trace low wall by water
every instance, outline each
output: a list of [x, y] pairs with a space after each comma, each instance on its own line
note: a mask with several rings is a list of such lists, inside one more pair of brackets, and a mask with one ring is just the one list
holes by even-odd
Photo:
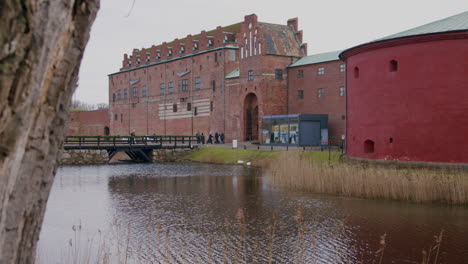
[[108, 158], [108, 154], [106, 150], [63, 150], [61, 154], [60, 163], [62, 165], [76, 165], [97, 164], [106, 164], [109, 162]]
[[158, 150], [153, 150], [152, 157], [153, 162], [186, 162], [191, 161], [185, 157], [193, 151], [193, 149], [160, 149]]
[[[61, 154], [60, 163], [62, 165], [81, 165], [102, 164], [106, 164], [110, 163], [108, 156], [107, 150], [63, 150]], [[191, 161], [185, 157], [194, 150], [190, 149], [160, 149], [158, 150], [152, 150], [152, 152], [148, 153], [153, 162], [159, 163], [166, 162], [186, 162]], [[122, 152], [121, 154], [116, 156], [116, 161], [120, 160], [131, 160], [126, 154]]]

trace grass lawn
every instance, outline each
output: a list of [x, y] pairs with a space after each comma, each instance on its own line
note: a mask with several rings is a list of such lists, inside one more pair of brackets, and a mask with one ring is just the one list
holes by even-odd
[[[242, 160], [245, 163], [250, 161], [255, 166], [265, 166], [279, 158], [281, 154], [288, 153], [284, 151], [266, 151], [252, 150], [236, 149], [217, 147], [207, 147], [190, 153], [186, 158], [198, 162], [224, 164], [236, 164], [238, 160]], [[328, 162], [329, 156], [329, 152], [316, 152], [308, 151], [304, 152], [288, 151], [291, 153], [299, 153], [302, 158], [320, 162]], [[335, 163], [339, 160], [340, 153], [335, 152], [331, 152], [330, 157], [331, 163]]]

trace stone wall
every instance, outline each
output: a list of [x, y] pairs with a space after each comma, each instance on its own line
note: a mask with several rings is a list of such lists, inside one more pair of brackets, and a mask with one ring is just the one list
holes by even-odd
[[63, 150], [61, 154], [60, 163], [62, 165], [77, 165], [98, 164], [106, 164], [109, 162], [108, 155], [106, 150]]
[[153, 162], [188, 162], [191, 161], [185, 158], [191, 151], [194, 151], [191, 149], [162, 149], [158, 150], [153, 150]]
[[[62, 165], [80, 165], [103, 164], [107, 164], [109, 163], [107, 151], [105, 150], [63, 150], [61, 154], [60, 163]], [[160, 149], [158, 150], [153, 150], [152, 157], [152, 161], [157, 163], [166, 162], [187, 162], [191, 161], [185, 158], [193, 149]], [[126, 159], [131, 159], [126, 156], [124, 152], [122, 152]]]

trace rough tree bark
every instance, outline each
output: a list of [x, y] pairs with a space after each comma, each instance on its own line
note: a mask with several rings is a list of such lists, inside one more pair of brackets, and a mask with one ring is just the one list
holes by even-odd
[[79, 66], [89, 36], [89, 32], [99, 7], [99, 0], [0, 0], [0, 263], [33, 263], [38, 239], [47, 200], [57, 164], [58, 152], [63, 142], [65, 126], [72, 94], [76, 86]]

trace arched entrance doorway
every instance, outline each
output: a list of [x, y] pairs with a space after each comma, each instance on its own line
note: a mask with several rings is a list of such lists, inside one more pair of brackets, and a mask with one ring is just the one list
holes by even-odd
[[245, 98], [244, 103], [244, 109], [245, 131], [244, 136], [245, 134], [245, 140], [258, 140], [258, 133], [259, 129], [258, 122], [258, 118], [259, 112], [257, 96], [253, 93], [249, 93]]

